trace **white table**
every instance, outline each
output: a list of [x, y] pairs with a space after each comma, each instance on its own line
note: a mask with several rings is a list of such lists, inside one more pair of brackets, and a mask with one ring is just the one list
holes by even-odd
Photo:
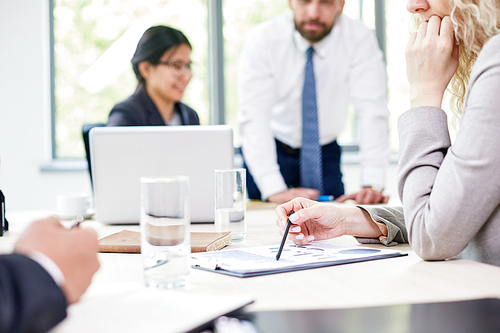
[[[408, 245], [399, 245], [393, 248], [407, 252], [408, 256], [278, 274], [248, 278], [238, 278], [195, 269], [191, 269], [191, 286], [188, 291], [195, 293], [211, 292], [223, 295], [244, 294], [253, 294], [255, 302], [246, 308], [250, 311], [362, 307], [397, 304], [462, 300], [491, 297], [500, 298], [500, 267], [493, 266], [463, 259], [455, 259], [433, 262], [425, 262], [415, 254]], [[94, 277], [92, 287], [131, 283], [142, 283], [142, 262], [139, 254], [117, 254], [101, 253], [99, 257], [101, 267]], [[247, 241], [232, 244], [227, 248], [280, 244], [281, 238], [276, 227], [274, 209], [247, 210]], [[46, 216], [48, 212], [11, 212], [7, 215], [12, 228], [4, 237], [0, 237], [0, 254], [11, 251], [15, 241], [21, 232], [29, 222], [39, 217]], [[104, 225], [96, 221], [87, 221], [84, 226], [95, 228], [100, 238], [125, 229], [139, 231], [139, 225]], [[353, 237], [345, 236], [333, 241], [342, 243], [362, 246]], [[214, 225], [192, 225], [192, 231], [213, 231]], [[373, 247], [384, 247], [381, 245], [369, 245]]]

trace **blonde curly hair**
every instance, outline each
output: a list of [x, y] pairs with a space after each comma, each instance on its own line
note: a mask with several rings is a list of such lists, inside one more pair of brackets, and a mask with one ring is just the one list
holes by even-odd
[[486, 42], [492, 37], [500, 33], [500, 0], [449, 0], [451, 12], [450, 17], [453, 24], [456, 35], [459, 41], [459, 65], [457, 70], [451, 81], [448, 92], [452, 94], [451, 103], [451, 108], [457, 117], [461, 115], [466, 90], [469, 80], [471, 70], [479, 53]]

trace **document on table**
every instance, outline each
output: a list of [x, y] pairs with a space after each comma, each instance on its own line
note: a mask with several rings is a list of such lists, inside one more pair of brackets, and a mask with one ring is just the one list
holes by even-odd
[[145, 287], [141, 284], [133, 283], [98, 283], [92, 285], [80, 301], [69, 306], [67, 318], [53, 329], [52, 333], [62, 333], [115, 332], [125, 333], [148, 332], [184, 332], [197, 331], [202, 327], [220, 316], [225, 315], [241, 308], [253, 302], [253, 295], [247, 294], [241, 294], [223, 295], [212, 292], [195, 292], [188, 289], [170, 290]]
[[265, 246], [224, 250], [191, 255], [191, 266], [195, 268], [240, 277], [247, 277], [278, 273], [336, 265], [403, 256], [408, 254], [396, 250], [378, 249], [361, 246], [348, 246], [335, 243], [331, 241], [318, 241], [306, 246], [288, 245], [284, 247], [280, 259], [276, 260], [278, 246]]

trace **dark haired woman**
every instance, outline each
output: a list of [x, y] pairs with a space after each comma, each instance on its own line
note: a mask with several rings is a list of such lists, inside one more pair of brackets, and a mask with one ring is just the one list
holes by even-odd
[[191, 46], [187, 38], [181, 31], [165, 26], [156, 26], [147, 29], [141, 38], [131, 62], [135, 74], [138, 80], [138, 85], [135, 93], [122, 102], [114, 106], [110, 113], [107, 126], [126, 126], [199, 125], [199, 118], [196, 112], [188, 106], [180, 102], [183, 96], [184, 91], [192, 76], [191, 65]]

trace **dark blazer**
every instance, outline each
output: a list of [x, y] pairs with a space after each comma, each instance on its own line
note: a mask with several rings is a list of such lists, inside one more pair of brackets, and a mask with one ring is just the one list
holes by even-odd
[[17, 254], [0, 255], [0, 332], [4, 333], [33, 332], [45, 332], [52, 328], [66, 317], [66, 299], [62, 291], [57, 285], [45, 269], [36, 262], [25, 256]]
[[[122, 102], [114, 106], [110, 113], [107, 126], [164, 126], [166, 125], [156, 106], [147, 93], [143, 84], [140, 84], [135, 93]], [[177, 102], [174, 107], [174, 112], [178, 112], [181, 116], [183, 126], [184, 125], [200, 125], [198, 114], [191, 108], [183, 103]]]

